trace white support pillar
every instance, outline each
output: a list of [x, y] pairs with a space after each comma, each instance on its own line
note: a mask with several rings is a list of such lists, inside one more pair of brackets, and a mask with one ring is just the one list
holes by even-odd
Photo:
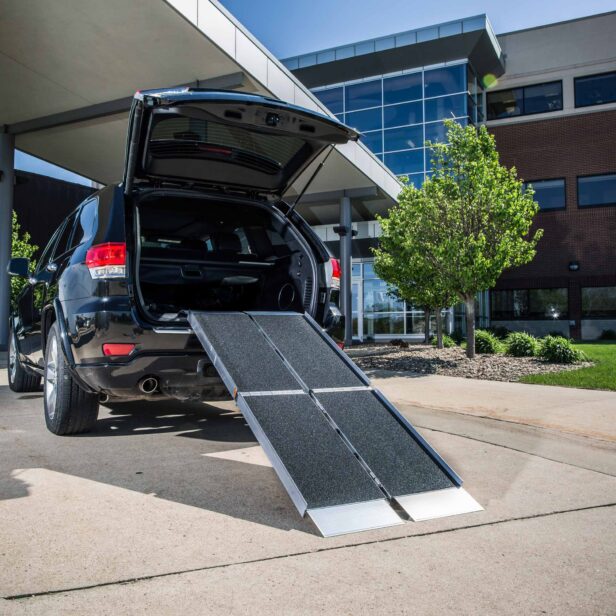
[[3, 131], [0, 135], [0, 351], [7, 350], [8, 332], [8, 323], [10, 307], [10, 288], [7, 267], [11, 254], [11, 236], [14, 184], [14, 136]]
[[341, 311], [345, 318], [345, 326], [344, 341], [346, 346], [351, 346], [353, 334], [352, 312], [352, 237], [353, 237], [351, 203], [350, 197], [345, 196], [340, 198], [340, 226], [339, 230], [340, 240], [340, 255], [341, 277], [340, 285]]

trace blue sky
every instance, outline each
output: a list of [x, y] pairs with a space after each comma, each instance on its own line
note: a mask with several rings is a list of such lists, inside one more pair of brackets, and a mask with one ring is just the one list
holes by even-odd
[[[224, 6], [279, 58], [283, 58], [308, 52], [483, 13], [487, 14], [497, 34], [616, 9], [614, 0], [587, 0], [583, 2], [568, 0], [518, 0], [514, 3], [501, 1], [459, 0], [380, 0], [220, 0]], [[68, 171], [18, 152], [16, 156], [16, 168], [80, 183], [89, 181]]]
[[242, 0], [218, 0], [268, 48], [276, 55], [281, 58], [421, 27], [483, 13], [487, 14], [497, 34], [608, 11], [616, 9], [615, 0], [518, 0], [514, 2], [474, 0]]

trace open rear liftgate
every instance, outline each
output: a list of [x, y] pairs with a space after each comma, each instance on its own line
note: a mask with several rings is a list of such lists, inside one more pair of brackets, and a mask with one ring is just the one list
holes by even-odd
[[368, 379], [320, 328], [310, 316], [297, 313], [267, 312], [190, 312], [189, 322], [256, 436], [301, 515], [308, 514], [323, 535], [328, 536], [401, 524], [408, 518], [416, 521], [481, 510], [481, 506], [461, 487], [462, 481], [456, 474], [381, 393], [371, 387]]

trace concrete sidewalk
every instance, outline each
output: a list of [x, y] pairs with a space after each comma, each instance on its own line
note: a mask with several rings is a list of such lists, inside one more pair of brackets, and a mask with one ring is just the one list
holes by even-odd
[[[401, 405], [401, 409], [464, 479], [467, 490], [484, 506], [486, 511], [325, 539], [298, 514], [244, 421], [231, 404], [212, 406], [165, 401], [103, 406], [94, 432], [78, 437], [55, 437], [44, 428], [41, 393], [13, 394], [0, 375], [0, 614], [148, 614], [435, 614], [608, 614], [616, 602], [616, 544], [608, 539], [616, 534], [616, 443], [466, 414]], [[408, 398], [409, 387], [402, 381], [392, 397]]]
[[402, 375], [394, 372], [376, 371], [370, 374], [374, 386], [381, 390], [396, 404], [449, 411], [554, 430], [566, 433], [614, 442], [616, 438], [616, 392], [601, 391], [473, 379], [435, 375], [419, 376]]

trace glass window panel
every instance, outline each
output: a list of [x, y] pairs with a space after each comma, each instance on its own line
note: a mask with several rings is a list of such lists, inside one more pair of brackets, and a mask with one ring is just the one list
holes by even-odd
[[430, 70], [424, 72], [425, 94], [425, 98], [437, 96], [467, 91], [466, 80], [466, 64], [459, 65]]
[[384, 147], [385, 151], [400, 150], [423, 147], [423, 125], [413, 126], [384, 130]]
[[415, 102], [384, 107], [384, 125], [386, 128], [390, 127], [401, 126], [420, 123], [423, 121], [423, 104], [420, 100]]
[[433, 143], [442, 142], [446, 142], [446, 128], [443, 122], [438, 122], [436, 123], [430, 123], [425, 125], [425, 140]]
[[379, 106], [382, 104], [382, 79], [360, 83], [352, 85], [346, 86], [345, 92], [346, 112], [365, 108]]
[[407, 176], [408, 178], [408, 182], [409, 184], [413, 184], [416, 188], [421, 188], [422, 185], [424, 181], [424, 175], [423, 173], [419, 173], [417, 174], [411, 174]]
[[554, 289], [530, 289], [528, 292], [528, 317], [540, 319], [560, 319], [567, 318], [568, 308], [568, 293], [566, 288], [558, 288]]
[[376, 277], [376, 273], [374, 272], [374, 268], [373, 263], [369, 262], [368, 263], [364, 263], [363, 268], [364, 266], [364, 278], [374, 278]]
[[466, 107], [466, 95], [462, 94], [460, 95], [443, 97], [427, 100], [425, 102], [425, 122], [441, 120], [459, 116], [465, 116], [467, 112]]
[[403, 174], [420, 172], [424, 172], [424, 153], [423, 149], [385, 154], [384, 159], [385, 164], [396, 174]]
[[96, 233], [98, 225], [98, 199], [96, 198], [88, 202], [81, 208], [79, 216], [79, 223], [76, 228], [75, 233], [72, 239], [72, 246], [77, 246], [91, 239]]
[[545, 84], [541, 84], [524, 88], [524, 114], [530, 114], [562, 110], [563, 106], [562, 97], [562, 81]]
[[532, 181], [525, 184], [531, 184], [535, 192], [534, 199], [538, 203], [541, 210], [548, 210], [561, 209], [565, 208], [565, 179], [555, 179], [553, 180]]
[[352, 276], [355, 277], [360, 277], [361, 275], [361, 263], [355, 263], [353, 264], [352, 265]]
[[364, 133], [360, 136], [360, 140], [372, 151], [376, 153], [381, 153], [383, 148], [382, 143], [382, 131], [378, 131], [374, 132]]
[[364, 316], [364, 329], [368, 337], [372, 337], [376, 335], [400, 335], [404, 334], [404, 325], [405, 317], [403, 313], [398, 313], [394, 314], [370, 314]]
[[523, 91], [521, 87], [513, 89], [487, 93], [487, 119], [491, 120], [516, 116], [523, 114]]
[[396, 299], [390, 295], [387, 283], [381, 279], [375, 278], [364, 279], [363, 290], [364, 313], [379, 312], [388, 312], [400, 310], [404, 309], [404, 302]]
[[575, 107], [581, 107], [616, 102], [616, 72], [605, 73], [605, 74], [582, 77], [575, 79]]
[[382, 127], [382, 108], [378, 106], [378, 108], [367, 110], [348, 113], [345, 116], [346, 124], [360, 131], [367, 131], [381, 129]]
[[406, 313], [406, 334], [423, 334], [424, 332], [425, 315], [424, 311], [414, 310]]
[[578, 177], [578, 203], [579, 207], [585, 207], [603, 205], [616, 205], [616, 173], [610, 175], [606, 175], [586, 177]]
[[604, 287], [582, 288], [582, 317], [608, 318], [616, 318], [616, 286]]
[[343, 112], [343, 87], [337, 87], [335, 88], [314, 92], [315, 96], [334, 114], [338, 114]]
[[409, 74], [383, 79], [383, 92], [384, 104], [388, 104], [414, 100], [422, 98], [422, 72]]

